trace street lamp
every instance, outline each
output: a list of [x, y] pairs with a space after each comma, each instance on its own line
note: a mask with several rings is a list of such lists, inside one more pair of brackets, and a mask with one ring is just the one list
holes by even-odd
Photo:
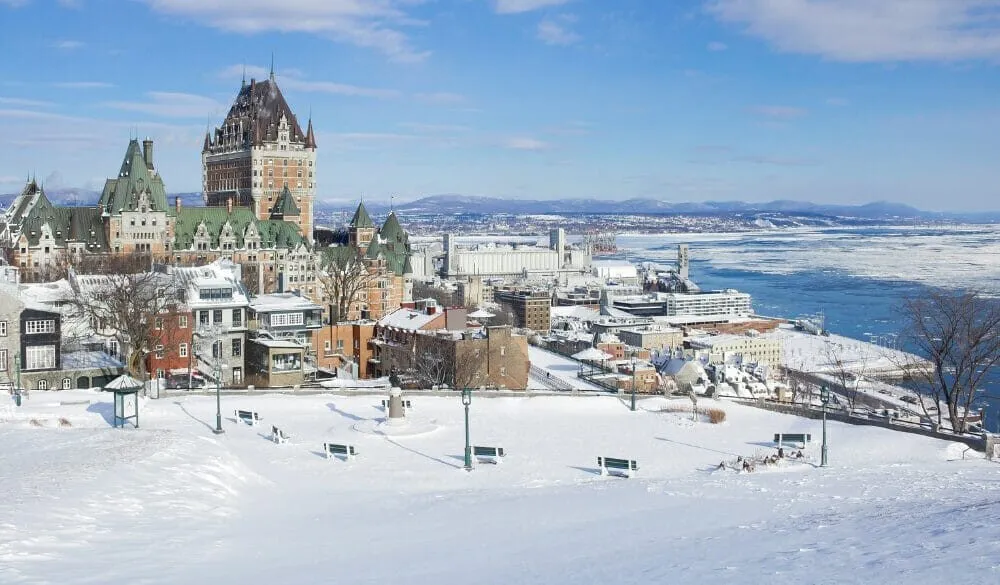
[[632, 357], [632, 367], [631, 402], [631, 411], [634, 412], [636, 411], [636, 359], [634, 354]]
[[827, 466], [828, 460], [827, 424], [827, 405], [830, 399], [829, 388], [825, 385], [821, 387], [820, 398], [823, 410], [822, 427], [821, 467]]
[[470, 387], [462, 390], [462, 404], [464, 405], [465, 415], [465, 437], [464, 466], [466, 471], [472, 471], [472, 450], [470, 440], [469, 417], [469, 408], [472, 396]]
[[[222, 427], [221, 406], [221, 387], [223, 346], [223, 342], [221, 338], [221, 331], [217, 329], [209, 329], [204, 331], [196, 331], [192, 334], [202, 340], [207, 338], [212, 340], [212, 346], [214, 362], [212, 364], [216, 379], [216, 403], [217, 408], [216, 419], [216, 427], [212, 433], [219, 435], [225, 432]], [[196, 354], [196, 358], [206, 363], [208, 362], [201, 356]]]

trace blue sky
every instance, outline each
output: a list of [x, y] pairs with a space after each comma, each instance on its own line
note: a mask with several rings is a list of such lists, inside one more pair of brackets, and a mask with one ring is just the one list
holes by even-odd
[[401, 0], [0, 0], [0, 49], [0, 193], [17, 191], [31, 172], [52, 187], [98, 187], [116, 171], [132, 130], [156, 140], [157, 164], [170, 192], [200, 190], [200, 147], [207, 123], [219, 124], [239, 86], [244, 64], [249, 75], [266, 76], [272, 51], [280, 87], [303, 123], [311, 111], [319, 145], [319, 198], [333, 200], [411, 198], [442, 193], [542, 199], [572, 197], [619, 199], [649, 197], [673, 201], [794, 199], [843, 203], [891, 200], [929, 209], [1000, 209], [1000, 0]]

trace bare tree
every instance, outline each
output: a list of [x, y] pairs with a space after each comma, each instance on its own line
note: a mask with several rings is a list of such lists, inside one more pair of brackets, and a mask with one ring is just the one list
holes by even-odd
[[[907, 299], [901, 309], [907, 323], [903, 338], [903, 346], [913, 348], [919, 355], [916, 359], [910, 358], [900, 365], [908, 380], [916, 384], [921, 392], [921, 404], [926, 415], [929, 409], [924, 402], [925, 395], [932, 399], [935, 406], [943, 403], [948, 411], [948, 419], [955, 433], [964, 431], [969, 413], [976, 394], [991, 370], [1000, 360], [1000, 300], [987, 297], [977, 291], [963, 292], [931, 291], [920, 297]], [[937, 408], [938, 426], [942, 421], [941, 408]]]
[[73, 316], [84, 319], [96, 334], [115, 340], [126, 356], [126, 367], [133, 376], [145, 375], [144, 355], [150, 351], [160, 336], [155, 322], [158, 315], [166, 313], [180, 301], [180, 289], [172, 276], [155, 272], [111, 273], [81, 276], [73, 275], [70, 280], [73, 290], [71, 302]]
[[352, 305], [357, 302], [363, 302], [362, 294], [375, 284], [378, 274], [367, 263], [360, 250], [349, 247], [331, 247], [323, 253], [321, 268], [317, 273], [317, 278], [323, 290], [322, 298], [329, 307], [331, 324], [350, 319]]
[[851, 411], [855, 408], [858, 398], [861, 393], [860, 387], [865, 377], [868, 373], [871, 356], [865, 346], [859, 346], [859, 352], [855, 355], [847, 347], [829, 340], [824, 345], [824, 355], [827, 361], [828, 373], [833, 376], [847, 402], [847, 406]]
[[485, 373], [480, 368], [482, 358], [474, 353], [475, 348], [468, 348], [468, 351], [460, 352], [459, 343], [455, 339], [440, 338], [429, 335], [418, 335], [411, 374], [428, 386], [439, 385], [446, 385], [453, 388], [477, 387], [486, 383]]
[[420, 299], [433, 298], [440, 306], [449, 307], [459, 304], [455, 302], [456, 294], [443, 288], [435, 286], [429, 283], [423, 282], [413, 282], [413, 299]]

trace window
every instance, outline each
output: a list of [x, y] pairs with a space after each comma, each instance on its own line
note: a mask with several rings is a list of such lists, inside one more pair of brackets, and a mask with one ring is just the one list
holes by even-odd
[[187, 328], [188, 326], [188, 317], [185, 315], [182, 315], [178, 316], [178, 327], [181, 328]]
[[68, 390], [72, 388], [72, 382], [71, 378], [67, 377], [64, 377], [61, 382], [63, 391], [64, 390]]
[[164, 379], [165, 377], [165, 371], [162, 369], [157, 369], [156, 372], [156, 378], [160, 379]]
[[55, 369], [55, 345], [48, 346], [29, 346], [25, 348], [26, 362], [24, 370], [32, 370]]
[[324, 348], [326, 352], [330, 352], [331, 350], [331, 344], [330, 340], [326, 340], [325, 342], [324, 340]]
[[242, 309], [232, 309], [232, 327], [242, 327]]
[[337, 340], [336, 346], [339, 353], [343, 350], [344, 346], [344, 341], [342, 340]]
[[7, 371], [8, 355], [8, 349], [0, 349], [0, 371]]
[[205, 289], [199, 289], [199, 298], [202, 300], [231, 300], [233, 296], [233, 288], [207, 288]]
[[278, 313], [270, 315], [269, 322], [271, 326], [289, 326], [302, 325], [304, 321], [302, 313]]
[[156, 317], [154, 320], [154, 325], [155, 329], [159, 330], [163, 329], [163, 318], [161, 317]]
[[8, 336], [8, 322], [6, 321], [0, 321], [0, 337], [4, 337]]
[[46, 390], [48, 389], [48, 385], [47, 380], [42, 379], [37, 382], [37, 389], [40, 390]]
[[297, 353], [290, 353], [288, 354], [276, 354], [272, 355], [272, 371], [292, 371], [301, 369], [301, 364], [300, 355]]
[[218, 341], [213, 343], [212, 348], [212, 358], [220, 358], [222, 351], [222, 341]]
[[209, 326], [209, 311], [199, 311], [199, 326]]
[[506, 346], [501, 346], [500, 350], [500, 354], [501, 356], [505, 356], [506, 352]]
[[500, 367], [500, 374], [501, 376], [505, 376], [507, 375], [506, 371], [506, 367]]
[[215, 324], [221, 324], [223, 320], [223, 312], [221, 309], [213, 310], [213, 317], [212, 322]]
[[163, 359], [164, 357], [164, 346], [162, 345], [156, 345], [154, 349], [156, 359]]
[[242, 368], [238, 367], [234, 367], [232, 376], [233, 378], [233, 385], [237, 385], [241, 384], [242, 380]]
[[32, 334], [55, 333], [55, 320], [33, 320], [25, 322], [25, 334]]
[[232, 357], [240, 357], [242, 348], [242, 339], [238, 338], [234, 338], [232, 341]]
[[181, 343], [178, 347], [178, 355], [183, 358], [188, 356], [188, 344], [186, 343]]

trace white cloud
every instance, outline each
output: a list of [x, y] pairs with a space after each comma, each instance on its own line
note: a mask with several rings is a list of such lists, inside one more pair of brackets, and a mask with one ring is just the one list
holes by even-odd
[[418, 93], [414, 95], [415, 99], [420, 102], [433, 105], [458, 105], [463, 103], [467, 100], [464, 95], [450, 92], [433, 92], [431, 93]]
[[571, 30], [565, 25], [550, 19], [540, 21], [537, 27], [537, 37], [546, 44], [566, 46], [577, 43], [582, 37]]
[[502, 142], [502, 146], [508, 149], [530, 151], [536, 151], [547, 150], [552, 146], [548, 143], [531, 137], [521, 136], [523, 137], [512, 137], [508, 138]]
[[52, 102], [31, 99], [4, 97], [0, 96], [0, 104], [9, 106], [28, 107], [46, 107], [55, 106]]
[[749, 108], [749, 111], [760, 116], [780, 120], [788, 120], [798, 118], [807, 114], [807, 110], [797, 107], [777, 105], [760, 105]]
[[422, 61], [431, 53], [413, 48], [409, 36], [400, 29], [425, 24], [407, 14], [406, 10], [424, 0], [285, 0], [279, 3], [272, 0], [242, 0], [236, 3], [231, 0], [144, 0], [156, 12], [184, 17], [209, 26], [228, 31], [250, 34], [272, 31], [305, 33], [328, 37], [333, 40], [379, 51], [392, 60], [402, 62]]
[[98, 89], [115, 87], [113, 86], [115, 85], [107, 82], [89, 81], [79, 81], [75, 82], [56, 82], [51, 84], [53, 87], [65, 89]]
[[763, 39], [781, 51], [817, 55], [836, 61], [855, 62], [950, 61], [1000, 58], [1000, 2], [996, 0], [705, 0], [708, 11], [722, 21], [742, 25], [750, 35]]
[[716, 52], [728, 50], [728, 46], [724, 43], [716, 41], [708, 43], [707, 48], [710, 51]]
[[82, 41], [66, 39], [54, 41], [51, 45], [53, 48], [61, 50], [70, 51], [76, 50], [84, 47], [86, 45]]
[[[370, 88], [328, 81], [316, 81], [303, 79], [300, 71], [293, 69], [282, 70], [280, 75], [275, 74], [279, 84], [283, 88], [299, 91], [325, 93], [355, 97], [367, 97], [383, 99], [399, 98], [402, 94], [398, 90]], [[269, 75], [269, 71], [261, 67], [255, 66], [232, 65], [219, 72], [218, 77], [226, 80], [239, 78], [245, 74], [249, 78], [266, 79]]]
[[528, 12], [544, 8], [563, 5], [572, 0], [492, 0], [495, 12], [499, 14], [512, 14]]
[[142, 102], [113, 101], [102, 104], [108, 107], [123, 110], [141, 112], [161, 117], [182, 118], [204, 118], [208, 116], [216, 117], [224, 111], [225, 106], [216, 100], [202, 96], [175, 92], [148, 92], [149, 101]]

